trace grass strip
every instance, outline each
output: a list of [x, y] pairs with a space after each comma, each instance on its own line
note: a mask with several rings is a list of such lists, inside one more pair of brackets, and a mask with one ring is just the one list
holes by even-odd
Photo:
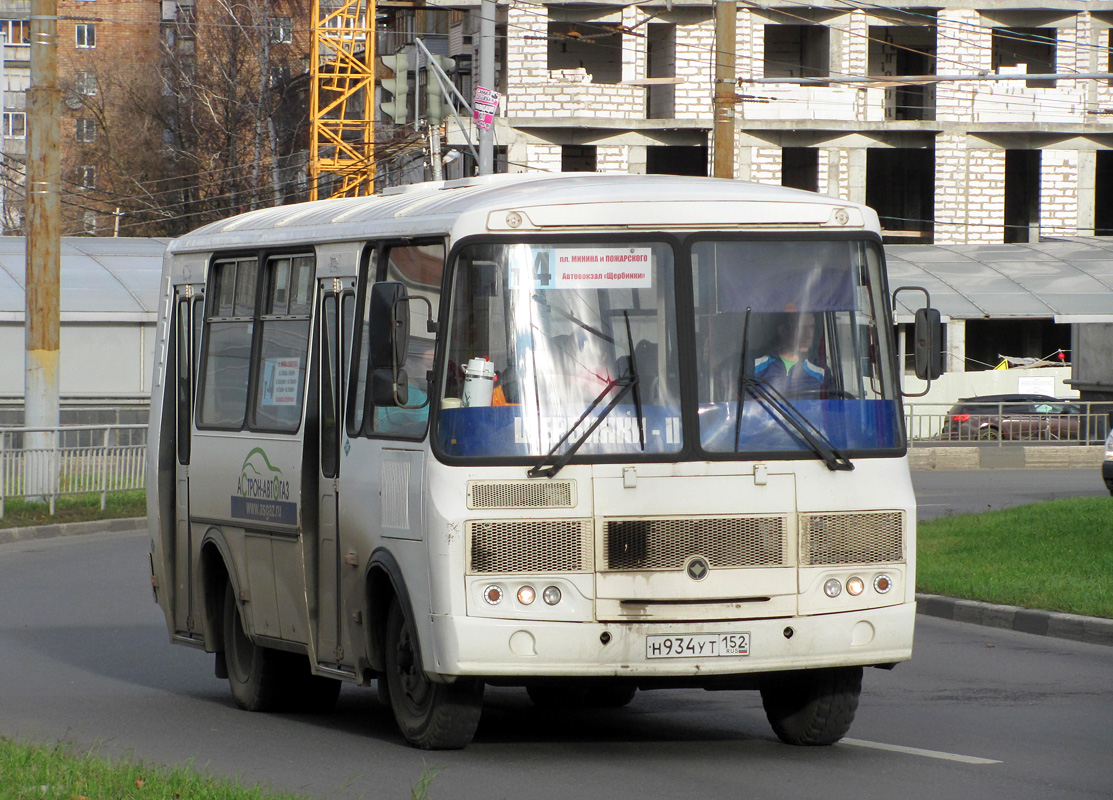
[[100, 509], [100, 493], [57, 497], [55, 504], [55, 513], [51, 515], [49, 504], [30, 502], [20, 499], [6, 499], [4, 503], [3, 516], [0, 520], [0, 528], [7, 528], [98, 520], [119, 519], [145, 516], [147, 512], [144, 490], [108, 492], [105, 509]]
[[1049, 501], [1026, 506], [971, 515], [954, 515], [918, 524], [917, 590], [923, 592], [999, 604], [1113, 619], [1113, 500], [1108, 497], [1088, 497]]
[[66, 744], [48, 746], [14, 742], [0, 737], [0, 800], [299, 800], [305, 796], [271, 792], [258, 786], [244, 786], [233, 780], [221, 780], [204, 776], [189, 768], [155, 768], [125, 760], [114, 763], [91, 754], [74, 754]]

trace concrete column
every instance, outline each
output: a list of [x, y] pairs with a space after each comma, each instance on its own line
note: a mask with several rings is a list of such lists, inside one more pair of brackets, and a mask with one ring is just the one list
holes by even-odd
[[849, 195], [847, 199], [853, 202], [865, 204], [866, 200], [866, 164], [867, 150], [863, 148], [852, 148], [847, 151]]
[[947, 322], [946, 331], [946, 351], [945, 372], [965, 372], [965, 332], [966, 320], [952, 319]]
[[1077, 216], [1077, 227], [1079, 235], [1093, 235], [1095, 224], [1095, 205], [1097, 156], [1095, 150], [1078, 151]]

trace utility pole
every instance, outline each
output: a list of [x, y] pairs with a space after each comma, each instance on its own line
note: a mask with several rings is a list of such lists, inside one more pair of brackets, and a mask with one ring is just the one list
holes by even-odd
[[[27, 427], [57, 427], [60, 419], [59, 386], [60, 318], [60, 94], [57, 83], [57, 0], [31, 0], [30, 33], [30, 86], [28, 90], [28, 145], [25, 340], [25, 375], [24, 420]], [[30, 498], [54, 487], [46, 470], [35, 471], [28, 469], [26, 489]], [[29, 435], [30, 449], [54, 450], [54, 436], [51, 432]], [[53, 455], [47, 455], [47, 463], [53, 463]]]
[[[496, 43], [495, 34], [496, 0], [482, 0], [480, 25], [479, 74], [479, 85], [487, 89], [495, 90], [495, 49]], [[479, 149], [479, 175], [485, 175], [494, 173], [493, 128], [481, 128], [478, 135]]]
[[736, 50], [737, 0], [715, 0], [715, 78], [713, 104], [713, 177], [734, 179], [735, 140]]

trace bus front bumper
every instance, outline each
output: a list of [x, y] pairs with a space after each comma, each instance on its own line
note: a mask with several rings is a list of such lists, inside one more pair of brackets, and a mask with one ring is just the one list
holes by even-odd
[[[633, 623], [584, 623], [521, 621], [470, 617], [432, 616], [434, 663], [424, 665], [427, 672], [442, 676], [531, 677], [618, 676], [636, 678], [714, 676], [836, 666], [891, 664], [911, 658], [916, 605], [912, 602], [883, 608], [792, 618], [705, 622]], [[746, 655], [706, 655], [724, 641], [738, 642], [744, 633]]]

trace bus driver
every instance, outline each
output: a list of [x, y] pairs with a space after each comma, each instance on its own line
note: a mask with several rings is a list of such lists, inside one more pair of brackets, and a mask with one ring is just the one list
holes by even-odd
[[813, 393], [825, 388], [827, 381], [827, 370], [808, 359], [815, 337], [816, 324], [814, 316], [808, 313], [786, 312], [777, 322], [777, 340], [772, 352], [756, 360], [754, 366], [754, 379], [765, 383], [783, 395]]

